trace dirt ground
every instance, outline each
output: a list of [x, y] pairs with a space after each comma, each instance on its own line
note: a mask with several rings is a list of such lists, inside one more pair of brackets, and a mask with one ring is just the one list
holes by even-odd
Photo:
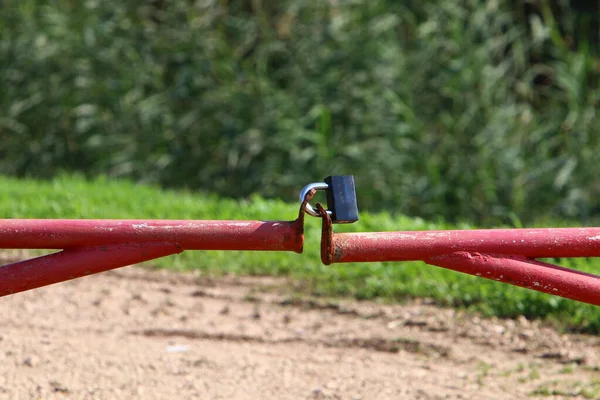
[[0, 399], [351, 399], [527, 399], [600, 398], [600, 338], [580, 335], [564, 335], [528, 320], [486, 320], [455, 310], [437, 308], [422, 301], [399, 305], [383, 305], [370, 302], [330, 301], [293, 295], [294, 282], [269, 278], [228, 278], [212, 280], [193, 275], [131, 267], [6, 297], [0, 299]]

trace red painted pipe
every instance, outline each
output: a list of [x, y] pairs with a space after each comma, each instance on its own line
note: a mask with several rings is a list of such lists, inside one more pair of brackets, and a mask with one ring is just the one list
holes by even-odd
[[321, 253], [322, 261], [326, 264], [349, 262], [406, 261], [421, 260], [429, 264], [489, 279], [596, 305], [600, 305], [600, 277], [590, 274], [538, 261], [533, 258], [572, 257], [600, 257], [600, 228], [499, 229], [485, 230], [414, 231], [404, 232], [352, 233], [335, 234], [332, 230], [332, 221], [321, 205], [316, 205], [323, 219]]
[[178, 253], [184, 251], [181, 247], [172, 243], [134, 243], [132, 244], [113, 244], [102, 246], [89, 246], [69, 249], [56, 253], [7, 265], [0, 267], [0, 297], [3, 296], [97, 273]]
[[548, 228], [544, 229], [512, 229], [420, 231], [362, 233], [342, 233], [334, 234], [332, 239], [331, 262], [335, 263], [350, 262], [424, 260], [433, 256], [454, 253], [458, 251], [498, 254], [515, 254], [529, 258], [572, 257], [600, 257], [600, 228]]
[[0, 249], [65, 249], [57, 253], [0, 267], [0, 296], [6, 295], [137, 263], [189, 250], [238, 250], [293, 251], [301, 254], [303, 247], [303, 212], [296, 221], [275, 221], [271, 222], [257, 221], [121, 220], [45, 220], [23, 219], [0, 219]]
[[301, 253], [303, 244], [303, 221], [274, 221], [268, 222], [258, 221], [194, 220], [70, 220], [0, 219], [0, 248], [11, 249], [62, 249], [93, 245], [102, 245], [122, 243], [135, 243], [164, 242], [175, 243], [187, 250], [235, 250], [292, 251]]
[[550, 264], [517, 256], [496, 255], [464, 252], [465, 251], [442, 255], [424, 260], [426, 263], [457, 271], [538, 291], [595, 305], [600, 305], [600, 277]]

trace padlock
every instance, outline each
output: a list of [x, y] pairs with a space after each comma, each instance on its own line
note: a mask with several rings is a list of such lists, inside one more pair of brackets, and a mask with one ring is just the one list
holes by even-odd
[[354, 180], [354, 176], [328, 176], [324, 181], [328, 186], [326, 192], [328, 209], [331, 213], [332, 223], [340, 224], [343, 223], [353, 223], [359, 220], [357, 203]]

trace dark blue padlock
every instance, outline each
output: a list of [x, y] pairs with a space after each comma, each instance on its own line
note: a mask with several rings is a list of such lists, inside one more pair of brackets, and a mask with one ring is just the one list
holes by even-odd
[[348, 175], [346, 176], [329, 176], [323, 181], [329, 186], [326, 191], [327, 201], [327, 207], [331, 214], [332, 223], [353, 223], [359, 220], [354, 180], [354, 176]]

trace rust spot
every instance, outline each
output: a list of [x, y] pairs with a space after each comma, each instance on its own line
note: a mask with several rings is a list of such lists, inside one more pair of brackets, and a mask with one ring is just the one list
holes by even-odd
[[293, 226], [295, 230], [295, 246], [294, 251], [297, 253], [303, 253], [304, 237], [304, 215], [299, 215], [298, 219], [292, 222]]
[[335, 242], [334, 241], [333, 248], [334, 246], [333, 262], [337, 262], [339, 260], [343, 257], [343, 248]]
[[321, 250], [321, 261], [326, 265], [330, 265], [335, 261], [336, 257], [334, 257], [336, 249], [334, 244], [333, 239], [332, 223], [331, 218], [324, 208], [320, 203], [316, 203], [317, 210], [322, 218], [322, 227]]

